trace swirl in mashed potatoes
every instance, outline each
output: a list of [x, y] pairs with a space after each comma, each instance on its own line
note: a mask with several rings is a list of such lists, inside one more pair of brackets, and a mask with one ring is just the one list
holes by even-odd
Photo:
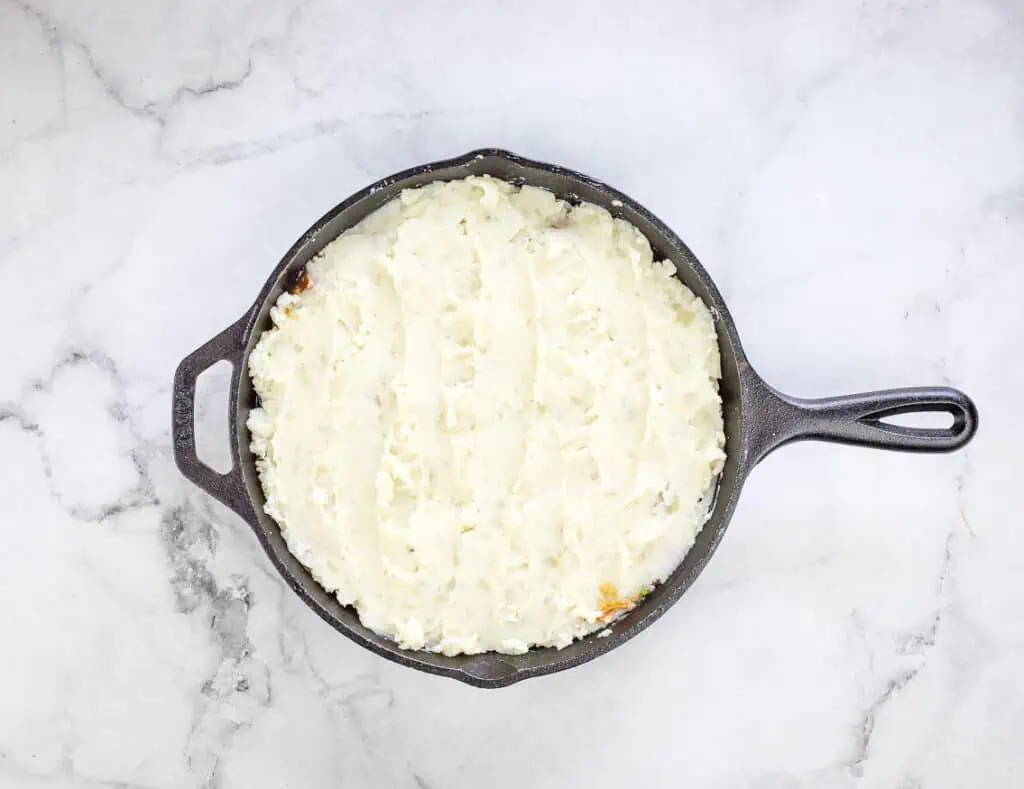
[[672, 263], [654, 260], [649, 242], [634, 226], [589, 203], [573, 207], [544, 190], [480, 176], [407, 190], [331, 243], [307, 266], [303, 292], [283, 294], [272, 309], [273, 328], [263, 334], [248, 362], [260, 403], [247, 420], [269, 515], [278, 523], [291, 552], [344, 604], [355, 606], [364, 625], [408, 648], [455, 654], [489, 651], [520, 653], [535, 645], [563, 647], [622, 613], [680, 563], [706, 519], [710, 494], [725, 457], [718, 345], [709, 309], [675, 277]]

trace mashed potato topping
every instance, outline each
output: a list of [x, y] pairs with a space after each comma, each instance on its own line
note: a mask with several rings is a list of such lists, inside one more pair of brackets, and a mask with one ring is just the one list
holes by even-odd
[[649, 242], [634, 226], [589, 203], [574, 208], [545, 191], [480, 176], [408, 190], [332, 242], [307, 266], [306, 290], [282, 295], [271, 312], [274, 327], [262, 336], [248, 362], [261, 403], [247, 419], [269, 514], [276, 520], [291, 551], [340, 602], [355, 606], [364, 625], [406, 647], [452, 654], [490, 651], [520, 653], [535, 645], [563, 647], [618, 616], [680, 563], [706, 518], [709, 493], [724, 460], [719, 357], [713, 321], [705, 305], [676, 279], [671, 262], [654, 262]]

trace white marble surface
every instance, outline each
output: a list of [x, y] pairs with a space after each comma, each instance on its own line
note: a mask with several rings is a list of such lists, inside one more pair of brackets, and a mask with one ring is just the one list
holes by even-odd
[[[0, 787], [430, 787], [712, 787], [719, 789], [1014, 787], [1024, 785], [1024, 525], [1020, 507], [1024, 330], [1024, 8], [1020, 0], [552, 3], [326, 2], [322, 0], [0, 0], [0, 264], [6, 304], [0, 373], [0, 493], [4, 539], [0, 560]], [[169, 382], [178, 360], [242, 313], [281, 254], [315, 217], [359, 187], [399, 168], [493, 144], [592, 173], [641, 200], [687, 239], [725, 293], [755, 366], [777, 387], [803, 396], [948, 381], [976, 397], [983, 427], [966, 453], [926, 458], [810, 444], [782, 450], [753, 474], [724, 545], [695, 587], [661, 622], [618, 651], [573, 671], [489, 693], [401, 668], [357, 648], [316, 618], [280, 582], [244, 523], [182, 480], [169, 457]], [[225, 457], [224, 375], [202, 395], [204, 447]]]

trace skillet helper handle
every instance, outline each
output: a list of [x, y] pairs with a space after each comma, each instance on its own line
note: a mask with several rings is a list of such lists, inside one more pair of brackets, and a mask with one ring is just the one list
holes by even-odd
[[[949, 452], [962, 448], [973, 438], [978, 426], [978, 413], [973, 401], [962, 391], [948, 387], [916, 387], [886, 390], [821, 399], [803, 399], [781, 394], [759, 379], [756, 396], [766, 415], [753, 432], [750, 451], [756, 463], [777, 447], [799, 440], [815, 440], [892, 450], [927, 453]], [[946, 413], [952, 415], [952, 425], [941, 428], [910, 427], [882, 421], [886, 418], [909, 413]]]
[[[251, 522], [254, 517], [236, 451], [232, 451], [233, 467], [229, 472], [222, 474], [212, 469], [201, 461], [196, 453], [195, 434], [195, 387], [198, 376], [218, 361], [229, 361], [234, 368], [231, 390], [235, 390], [235, 380], [240, 373], [246, 324], [248, 319], [247, 314], [193, 352], [180, 363], [175, 373], [172, 400], [172, 440], [175, 463], [184, 476], [200, 488]], [[232, 439], [232, 450], [237, 449]]]

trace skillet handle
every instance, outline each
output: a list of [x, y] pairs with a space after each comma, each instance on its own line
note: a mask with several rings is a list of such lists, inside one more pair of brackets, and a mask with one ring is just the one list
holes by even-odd
[[182, 474], [200, 488], [250, 522], [255, 522], [255, 514], [250, 502], [238, 459], [237, 436], [231, 436], [233, 467], [229, 472], [222, 474], [210, 468], [197, 457], [195, 442], [195, 387], [198, 376], [215, 363], [224, 360], [229, 361], [233, 367], [231, 391], [235, 391], [243, 353], [245, 332], [249, 316], [245, 315], [185, 358], [175, 371], [172, 400], [172, 441], [175, 462]]
[[[755, 464], [781, 445], [801, 440], [817, 440], [884, 449], [926, 453], [949, 452], [962, 448], [974, 437], [978, 424], [976, 404], [964, 393], [951, 387], [913, 387], [818, 399], [795, 398], [778, 392], [750, 371], [754, 380], [748, 392], [756, 417], [748, 438], [748, 455]], [[943, 428], [927, 428], [909, 427], [881, 421], [885, 418], [908, 413], [947, 413], [953, 416], [953, 425]]]

